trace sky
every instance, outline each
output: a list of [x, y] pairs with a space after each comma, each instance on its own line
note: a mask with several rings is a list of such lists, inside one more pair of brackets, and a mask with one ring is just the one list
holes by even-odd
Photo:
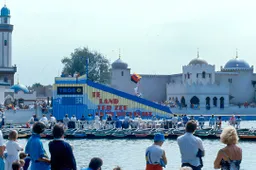
[[[118, 58], [119, 48], [120, 48], [122, 60], [127, 62], [132, 71], [141, 74], [174, 74], [182, 72], [182, 66], [188, 64], [191, 59], [196, 58], [197, 48], [199, 48], [201, 58], [205, 59], [210, 64], [215, 64], [216, 70], [220, 70], [220, 66], [224, 66], [227, 61], [235, 57], [237, 47], [239, 58], [245, 60], [251, 65], [256, 64], [256, 12], [255, 8], [256, 2], [244, 0], [216, 0], [212, 1], [198, 0], [122, 0], [42, 0], [6, 0], [7, 7], [11, 10], [11, 22], [14, 26], [13, 37], [13, 63], [19, 68], [15, 78], [19, 77], [20, 83], [28, 86], [38, 82], [45, 85], [54, 84], [54, 77], [59, 76], [63, 67], [61, 60], [64, 56], [70, 56], [70, 53], [76, 48], [85, 46], [92, 50], [97, 51], [101, 53], [112, 62]], [[4, 5], [4, 0], [0, 0], [0, 4]]]

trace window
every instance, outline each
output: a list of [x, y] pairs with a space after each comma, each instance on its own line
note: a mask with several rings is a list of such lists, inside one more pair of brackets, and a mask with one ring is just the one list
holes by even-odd
[[121, 75], [122, 76], [124, 76], [124, 72], [122, 70]]
[[230, 83], [232, 83], [232, 78], [229, 78], [228, 81]]
[[211, 74], [209, 74], [209, 78], [211, 78]]
[[202, 78], [205, 78], [206, 74], [205, 72], [202, 72]]
[[4, 40], [4, 46], [7, 46], [7, 40]]
[[186, 78], [186, 73], [185, 75], [185, 80]]
[[4, 18], [4, 23], [7, 24], [7, 18]]
[[188, 79], [190, 79], [190, 74], [188, 72], [187, 75]]
[[198, 79], [199, 75], [198, 72], [196, 76]]

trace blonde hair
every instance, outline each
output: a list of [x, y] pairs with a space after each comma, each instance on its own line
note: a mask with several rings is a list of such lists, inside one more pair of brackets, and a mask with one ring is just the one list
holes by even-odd
[[232, 126], [227, 126], [229, 127], [224, 128], [220, 136], [220, 138], [221, 142], [228, 145], [233, 144], [237, 144], [238, 142], [238, 137], [236, 129]]
[[11, 130], [11, 132], [9, 134], [8, 138], [9, 140], [13, 140], [13, 141], [17, 140], [18, 136], [18, 132], [15, 130]]
[[22, 159], [20, 159], [19, 162], [21, 165], [22, 166], [26, 165], [25, 164], [25, 161]]
[[190, 167], [186, 167], [188, 166], [180, 168], [180, 170], [194, 170]]

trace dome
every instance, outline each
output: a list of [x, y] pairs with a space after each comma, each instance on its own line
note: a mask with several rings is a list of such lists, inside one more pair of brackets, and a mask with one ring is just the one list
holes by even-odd
[[208, 65], [207, 61], [204, 60], [199, 58], [196, 58], [192, 60], [189, 62], [189, 65], [195, 65], [199, 64], [200, 65], [204, 65], [202, 64]]
[[232, 69], [236, 68], [237, 69], [249, 69], [250, 67], [250, 65], [245, 61], [241, 59], [235, 58], [236, 59], [232, 59], [227, 62], [224, 67], [224, 69]]
[[10, 90], [11, 89], [12, 89], [16, 92], [14, 93], [18, 93], [19, 91], [23, 91], [25, 93], [29, 93], [29, 90], [28, 89], [25, 85], [18, 84], [11, 86]]
[[118, 59], [114, 62], [112, 64], [112, 68], [115, 69], [127, 69], [128, 68], [128, 64], [124, 62], [119, 58], [120, 59]]
[[6, 6], [6, 4], [1, 10], [1, 16], [10, 16], [10, 11]]

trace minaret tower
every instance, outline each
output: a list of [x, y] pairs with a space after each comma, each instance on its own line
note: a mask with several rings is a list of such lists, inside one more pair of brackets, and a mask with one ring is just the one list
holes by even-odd
[[13, 25], [10, 24], [10, 11], [5, 4], [4, 6], [1, 10], [0, 21], [0, 82], [3, 82], [8, 83], [11, 85], [15, 84], [14, 83], [14, 75], [16, 71], [16, 66], [13, 67], [12, 64], [12, 37]]

